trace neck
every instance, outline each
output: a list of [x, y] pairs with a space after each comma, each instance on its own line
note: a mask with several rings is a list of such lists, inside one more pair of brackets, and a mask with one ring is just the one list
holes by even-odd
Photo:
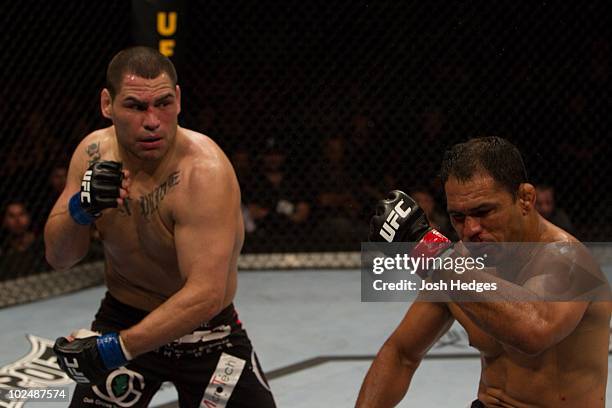
[[526, 221], [526, 225], [524, 237], [523, 242], [541, 242], [544, 234], [546, 230], [546, 224], [543, 218], [538, 213], [534, 211], [528, 217]]
[[129, 169], [133, 173], [135, 174], [140, 172], [144, 172], [148, 174], [153, 174], [159, 169], [163, 167], [166, 162], [170, 152], [166, 152], [166, 154], [160, 158], [156, 160], [144, 160], [137, 157], [132, 153], [121, 147], [119, 149], [119, 156], [125, 168]]

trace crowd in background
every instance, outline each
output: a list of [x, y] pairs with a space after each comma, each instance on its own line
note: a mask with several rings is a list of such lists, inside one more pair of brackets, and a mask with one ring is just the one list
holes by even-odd
[[[374, 212], [376, 202], [393, 189], [402, 189], [409, 193], [423, 209], [432, 225], [446, 235], [457, 239], [444, 208], [442, 189], [436, 178], [437, 164], [428, 159], [419, 161], [416, 146], [426, 140], [430, 148], [432, 141], [441, 139], [442, 117], [439, 112], [426, 112], [423, 117], [423, 138], [414, 140], [415, 160], [409, 163], [401, 161], [393, 150], [379, 152], [375, 122], [366, 116], [354, 115], [346, 134], [333, 134], [323, 139], [302, 166], [296, 166], [300, 152], [285, 138], [266, 137], [261, 145], [242, 144], [227, 152], [236, 172], [242, 190], [242, 205], [246, 234], [244, 252], [358, 251], [361, 242], [366, 241], [369, 229], [368, 220]], [[51, 165], [35, 195], [16, 196], [3, 203], [0, 236], [0, 263], [1, 279], [10, 279], [47, 270], [42, 237], [45, 221], [66, 183], [67, 163]], [[537, 208], [544, 217], [572, 233], [576, 232], [567, 213], [555, 205], [554, 186], [547, 184], [537, 185]], [[92, 249], [85, 262], [103, 259], [103, 251], [93, 228], [92, 233]], [[407, 176], [409, 165], [416, 169], [417, 178]], [[387, 159], [372, 160], [372, 156]]]
[[[435, 3], [365, 2], [328, 3], [320, 7], [310, 2], [292, 2], [286, 7], [258, 7], [254, 2], [188, 2], [188, 18], [182, 21], [174, 59], [182, 92], [180, 124], [211, 136], [231, 158], [241, 183], [246, 231], [245, 252], [359, 250], [359, 243], [365, 240], [376, 201], [394, 188], [409, 192], [422, 206], [433, 224], [447, 234], [452, 232], [436, 173], [446, 147], [474, 136], [495, 135], [508, 138], [522, 150], [531, 182], [538, 185], [539, 212], [585, 241], [610, 241], [612, 226], [609, 183], [610, 155], [610, 26], [606, 13], [608, 2], [597, 0], [586, 5], [568, 2], [551, 7], [546, 3], [483, 4], [477, 8], [465, 2], [449, 3], [440, 9]], [[10, 59], [0, 68], [7, 85], [0, 90], [0, 196], [0, 263], [0, 277], [21, 276], [44, 264], [41, 236], [46, 217], [59, 193], [70, 153], [86, 133], [109, 124], [99, 113], [99, 90], [103, 87], [106, 64], [116, 52], [130, 44], [130, 2], [114, 1], [82, 4], [78, 1], [57, 9], [52, 3], [37, 2], [37, 13], [24, 13], [18, 1], [5, 14], [6, 31], [15, 35], [0, 38]], [[46, 27], [53, 20], [53, 30], [30, 30], [32, 26]], [[97, 246], [92, 258], [103, 256]]]

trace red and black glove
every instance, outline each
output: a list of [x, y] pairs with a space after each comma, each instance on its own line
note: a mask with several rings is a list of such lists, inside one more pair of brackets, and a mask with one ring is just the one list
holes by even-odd
[[[431, 227], [424, 212], [410, 196], [398, 189], [390, 192], [386, 199], [380, 200], [376, 208], [376, 214], [371, 218], [369, 238], [370, 242], [412, 242], [417, 243], [411, 252], [412, 256], [436, 257], [452, 245], [451, 241], [439, 232]], [[428, 275], [428, 271], [417, 271], [419, 275], [425, 279]]]

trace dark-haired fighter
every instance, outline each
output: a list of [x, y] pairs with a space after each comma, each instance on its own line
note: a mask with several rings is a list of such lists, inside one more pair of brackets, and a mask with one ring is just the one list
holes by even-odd
[[96, 131], [84, 138], [72, 156], [66, 187], [49, 216], [45, 230], [46, 254], [48, 262], [57, 269], [70, 268], [88, 252], [90, 227], [95, 224], [103, 241], [106, 255], [105, 278], [108, 290], [89, 332], [82, 330], [57, 340], [54, 348], [61, 366], [78, 384], [70, 406], [145, 407], [164, 381], [173, 382], [178, 392], [180, 407], [274, 407], [274, 401], [249, 340], [232, 304], [237, 285], [237, 261], [244, 239], [239, 187], [232, 167], [221, 149], [207, 136], [177, 126], [182, 99], [175, 68], [167, 58], [151, 48], [137, 47], [119, 52], [108, 65], [106, 87], [101, 94], [101, 113], [112, 122], [112, 126]]
[[[513, 274], [511, 282], [483, 271], [469, 271], [460, 276], [452, 272], [435, 271], [432, 279], [447, 281], [453, 278], [497, 283], [499, 289], [494, 293], [470, 291], [461, 302], [450, 294], [450, 301], [442, 302], [425, 301], [423, 296], [413, 303], [399, 326], [381, 348], [363, 383], [357, 403], [358, 408], [394, 407], [407, 392], [413, 375], [427, 351], [448, 329], [456, 319], [468, 333], [470, 344], [479, 350], [481, 355], [481, 369], [477, 401], [471, 407], [604, 407], [607, 381], [610, 312], [609, 303], [601, 301], [540, 301], [567, 276], [571, 276], [572, 265], [580, 264], [597, 276], [598, 270], [587, 253], [574, 237], [545, 220], [535, 209], [535, 189], [527, 180], [525, 168], [518, 149], [502, 138], [488, 137], [475, 139], [456, 145], [446, 153], [441, 171], [451, 221], [462, 243], [506, 243], [510, 242], [541, 243], [542, 250], [534, 252], [530, 257], [513, 259], [509, 269], [498, 268], [499, 276]], [[422, 212], [410, 197], [400, 192], [395, 192], [390, 198], [381, 202], [379, 212], [371, 221], [371, 241], [382, 241], [380, 231], [387, 216], [399, 203], [403, 208], [394, 242], [440, 242], [441, 235], [430, 228]], [[569, 261], [562, 248], [576, 250], [576, 258]], [[434, 387], [444, 390], [444, 378], [432, 379]]]

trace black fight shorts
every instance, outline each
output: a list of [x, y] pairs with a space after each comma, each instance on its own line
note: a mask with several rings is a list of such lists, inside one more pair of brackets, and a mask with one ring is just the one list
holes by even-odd
[[[187, 408], [194, 407], [210, 408], [275, 407], [273, 397], [246, 332], [242, 327], [234, 307], [230, 305], [209, 322], [178, 340], [137, 357], [125, 366], [111, 371], [104, 382], [93, 386], [77, 384], [70, 407], [81, 407], [132, 408], [146, 407], [164, 382], [172, 382], [178, 393], [179, 406]], [[123, 330], [136, 324], [146, 316], [147, 312], [125, 305], [107, 293], [90, 329], [104, 333]]]

